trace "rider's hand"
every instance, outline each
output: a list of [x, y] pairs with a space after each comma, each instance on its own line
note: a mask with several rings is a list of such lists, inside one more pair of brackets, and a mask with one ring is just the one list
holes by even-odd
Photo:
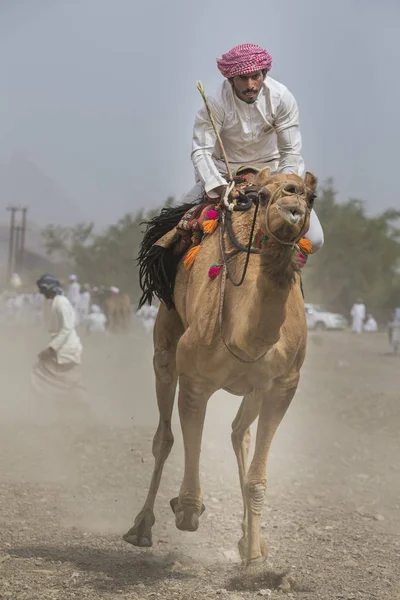
[[212, 194], [218, 195], [218, 197], [223, 197], [223, 196], [225, 193], [227, 185], [221, 185], [211, 190], [210, 191], [208, 194], [210, 198], [211, 197], [213, 196], [210, 196], [210, 192], [214, 193]]
[[[210, 191], [214, 193], [213, 196], [210, 196], [210, 192], [207, 194], [209, 198], [213, 199], [214, 195], [218, 194], [218, 195], [221, 199], [223, 198], [225, 193], [228, 186], [229, 185], [222, 185]], [[234, 187], [231, 191], [229, 195], [229, 199], [231, 200], [236, 198], [240, 195], [239, 194], [238, 190]]]
[[[224, 197], [228, 184], [224, 185], [220, 185], [212, 190], [206, 195], [211, 199], [209, 200], [213, 200], [218, 193], [218, 197], [222, 199]], [[231, 191], [229, 195], [229, 200], [233, 200], [239, 196], [239, 191], [234, 187]], [[210, 196], [210, 192], [212, 192], [212, 196]]]

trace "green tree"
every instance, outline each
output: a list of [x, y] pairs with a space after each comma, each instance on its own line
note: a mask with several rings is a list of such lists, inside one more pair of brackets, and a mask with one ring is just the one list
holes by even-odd
[[[337, 202], [333, 181], [329, 179], [321, 188], [315, 207], [320, 218], [325, 232], [325, 244], [321, 251], [311, 257], [303, 273], [305, 294], [308, 301], [324, 304], [331, 309], [347, 314], [358, 295], [363, 297], [369, 310], [382, 320], [387, 316], [394, 306], [400, 305], [400, 232], [397, 226], [400, 211], [388, 210], [379, 215], [371, 217], [367, 215], [362, 201], [353, 199], [345, 203]], [[58, 256], [69, 263], [82, 281], [97, 285], [114, 285], [129, 293], [135, 302], [140, 294], [137, 275], [136, 260], [144, 228], [141, 222], [157, 214], [161, 206], [150, 211], [127, 214], [100, 234], [95, 234], [93, 224], [82, 223], [73, 228], [50, 225], [42, 232], [49, 256]], [[163, 206], [171, 206], [175, 199], [170, 196]]]
[[[142, 211], [126, 214], [115, 224], [110, 226], [100, 234], [94, 234], [94, 224], [81, 223], [74, 227], [65, 227], [54, 225], [49, 225], [42, 231], [47, 254], [51, 257], [56, 257], [68, 262], [77, 274], [81, 282], [88, 282], [94, 285], [115, 285], [125, 292], [129, 293], [134, 300], [138, 299], [140, 294], [138, 283], [136, 260], [144, 228], [141, 223], [159, 213], [161, 206], [146, 212]], [[168, 197], [163, 206], [172, 206], [174, 202], [174, 197]]]
[[321, 190], [315, 206], [325, 232], [325, 246], [315, 256], [311, 256], [304, 273], [304, 283], [308, 299], [323, 303], [335, 310], [347, 313], [357, 297], [361, 296], [369, 309], [377, 314], [391, 309], [399, 287], [399, 275], [396, 267], [400, 258], [400, 232], [396, 225], [400, 212], [395, 210], [388, 210], [377, 216], [367, 217], [362, 200], [351, 199], [346, 203], [338, 203], [332, 180], [328, 180]]

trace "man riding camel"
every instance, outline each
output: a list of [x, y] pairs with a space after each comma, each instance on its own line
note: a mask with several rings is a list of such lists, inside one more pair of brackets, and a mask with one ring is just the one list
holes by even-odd
[[[228, 162], [234, 171], [240, 167], [271, 168], [271, 174], [295, 174], [303, 177], [305, 172], [304, 163], [301, 154], [302, 143], [299, 122], [299, 110], [295, 99], [289, 90], [283, 85], [267, 75], [272, 65], [272, 57], [267, 51], [255, 44], [244, 44], [235, 47], [217, 60], [218, 69], [226, 79], [220, 87], [215, 97], [208, 97], [208, 101], [227, 156]], [[205, 106], [197, 113], [194, 125], [191, 157], [195, 170], [196, 184], [184, 198], [184, 202], [194, 202], [205, 195], [211, 199], [219, 198], [227, 188], [226, 168], [219, 145]], [[323, 230], [314, 209], [312, 210], [309, 230], [305, 237], [311, 242], [314, 252], [321, 248], [324, 242]]]

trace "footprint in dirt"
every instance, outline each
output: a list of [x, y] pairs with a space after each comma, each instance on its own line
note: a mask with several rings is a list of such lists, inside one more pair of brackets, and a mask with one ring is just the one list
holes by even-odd
[[311, 592], [311, 589], [295, 581], [288, 571], [276, 571], [266, 568], [265, 564], [261, 564], [247, 569], [243, 568], [243, 572], [239, 575], [235, 574], [229, 581], [226, 589], [230, 591], [255, 591], [259, 592], [264, 590], [267, 591], [278, 590], [285, 593], [292, 592]]

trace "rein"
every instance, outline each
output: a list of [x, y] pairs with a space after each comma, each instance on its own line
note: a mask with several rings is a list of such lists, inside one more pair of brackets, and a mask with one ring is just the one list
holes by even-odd
[[[240, 244], [235, 235], [233, 230], [232, 217], [231, 213], [222, 209], [220, 228], [220, 248], [224, 267], [227, 277], [235, 287], [241, 286], [246, 276], [250, 255], [252, 253], [260, 254], [261, 250], [252, 248], [252, 243], [254, 232], [259, 206], [259, 200], [257, 196], [254, 201], [255, 205], [255, 209], [253, 217], [248, 245], [244, 246]], [[233, 280], [233, 278], [229, 271], [227, 261], [225, 243], [225, 238], [224, 234], [226, 229], [233, 244], [240, 252], [246, 252], [246, 259], [241, 278], [237, 282]], [[253, 199], [251, 201], [250, 207], [253, 203]], [[245, 200], [248, 199], [244, 196]]]
[[[224, 199], [220, 222], [220, 247], [223, 265], [227, 272], [227, 277], [236, 288], [242, 285], [246, 275], [249, 262], [250, 254], [261, 254], [261, 249], [251, 248], [260, 200], [255, 186], [252, 186], [247, 189], [245, 194], [240, 193], [235, 203], [228, 203], [226, 196]], [[282, 194], [286, 196], [298, 196], [297, 192], [291, 192], [286, 189], [287, 183], [285, 182], [278, 186], [274, 192], [270, 197], [266, 209], [266, 222], [265, 226], [268, 237], [272, 239], [279, 244], [285, 246], [291, 246], [295, 251], [298, 243], [304, 235], [308, 221], [304, 219], [303, 227], [294, 241], [290, 242], [280, 239], [270, 231], [270, 209], [277, 195]], [[255, 207], [248, 244], [245, 246], [238, 241], [233, 229], [232, 218], [232, 212], [243, 211], [249, 210], [254, 203]], [[238, 282], [234, 281], [229, 271], [227, 263], [225, 244], [225, 232], [226, 230], [232, 243], [239, 252], [246, 252], [246, 259], [241, 278]]]

